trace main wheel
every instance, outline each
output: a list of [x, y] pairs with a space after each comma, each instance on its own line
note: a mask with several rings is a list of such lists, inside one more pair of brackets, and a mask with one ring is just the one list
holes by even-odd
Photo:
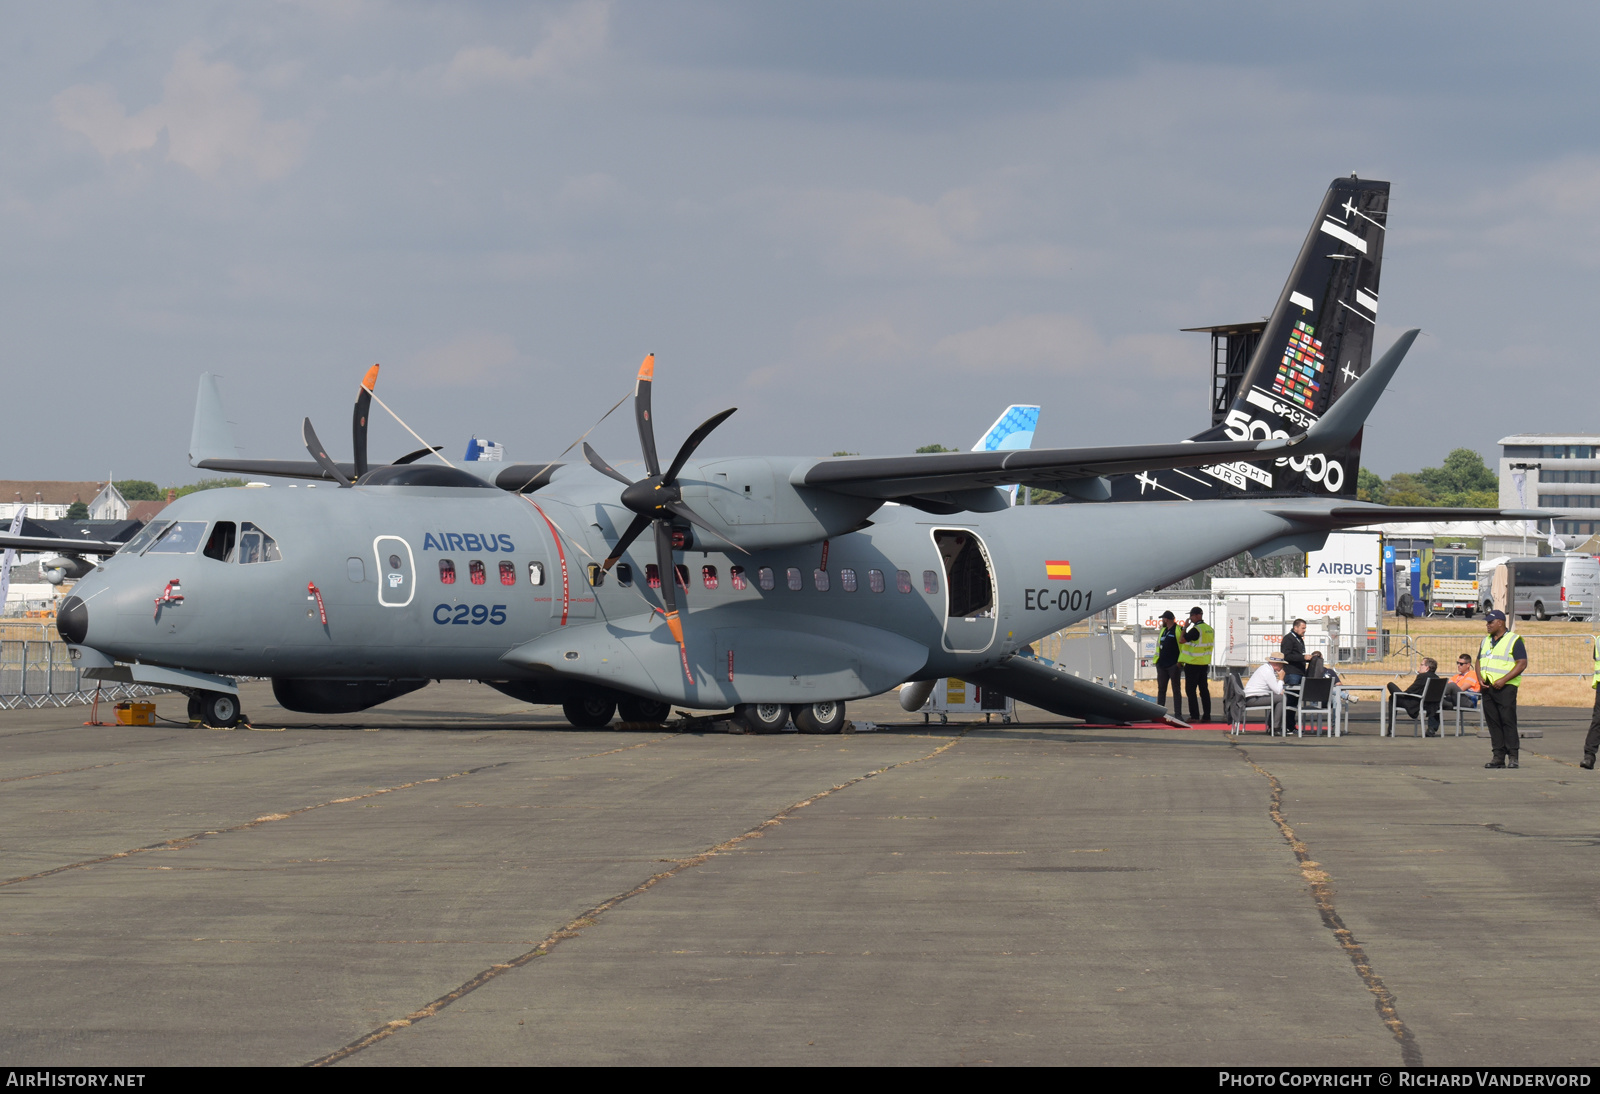
[[801, 734], [836, 734], [841, 732], [845, 719], [845, 703], [837, 701], [824, 701], [795, 707], [794, 716], [795, 726]]
[[200, 720], [206, 725], [222, 728], [231, 728], [239, 724], [241, 717], [240, 706], [237, 696], [228, 693], [204, 692], [199, 696]]
[[571, 725], [583, 728], [597, 728], [605, 726], [611, 721], [617, 705], [613, 700], [594, 696], [589, 696], [563, 703], [563, 712]]
[[203, 709], [202, 700], [199, 695], [192, 695], [188, 697], [187, 708], [187, 717], [190, 724], [195, 725], [201, 724], [203, 720]]
[[1549, 617], [1546, 612], [1542, 601], [1536, 601], [1534, 605], [1533, 615], [1536, 620], [1542, 621], [1546, 621]]
[[757, 734], [771, 734], [781, 732], [791, 716], [788, 704], [776, 703], [739, 704], [735, 709], [734, 720], [740, 723], [747, 732]]
[[665, 721], [671, 712], [671, 704], [655, 700], [639, 698], [622, 699], [616, 704], [619, 715], [624, 722], [661, 723]]

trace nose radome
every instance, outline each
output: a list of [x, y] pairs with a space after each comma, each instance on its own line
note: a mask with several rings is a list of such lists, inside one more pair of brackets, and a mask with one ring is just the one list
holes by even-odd
[[86, 641], [88, 626], [87, 605], [78, 595], [70, 595], [62, 602], [57, 615], [57, 629], [62, 638], [67, 642], [74, 645], [81, 645]]

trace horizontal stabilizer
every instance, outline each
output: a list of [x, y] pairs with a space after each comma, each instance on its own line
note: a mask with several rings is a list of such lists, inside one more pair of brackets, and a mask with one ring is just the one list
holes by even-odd
[[966, 678], [982, 687], [998, 691], [1014, 699], [1061, 716], [1077, 718], [1092, 722], [1160, 722], [1168, 719], [1165, 706], [1139, 695], [1127, 693], [1077, 677], [1028, 657], [1011, 657], [995, 667], [967, 674]]
[[1375, 524], [1413, 522], [1427, 523], [1442, 522], [1484, 522], [1506, 520], [1548, 520], [1552, 515], [1550, 511], [1505, 509], [1385, 506], [1368, 504], [1356, 504], [1323, 509], [1297, 509], [1291, 506], [1269, 510], [1274, 516], [1319, 529], [1351, 528]]
[[1361, 430], [1366, 420], [1411, 346], [1420, 333], [1420, 329], [1414, 328], [1404, 332], [1391, 348], [1362, 375], [1346, 388], [1341, 396], [1307, 432], [1302, 443], [1308, 443], [1318, 450], [1328, 450], [1350, 444]]

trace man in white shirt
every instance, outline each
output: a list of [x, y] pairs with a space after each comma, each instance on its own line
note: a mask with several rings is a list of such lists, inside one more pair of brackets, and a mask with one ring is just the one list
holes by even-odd
[[1247, 700], [1271, 696], [1271, 720], [1268, 725], [1268, 733], [1272, 734], [1283, 721], [1284, 707], [1284, 680], [1286, 673], [1286, 664], [1281, 658], [1271, 657], [1256, 669], [1244, 687]]

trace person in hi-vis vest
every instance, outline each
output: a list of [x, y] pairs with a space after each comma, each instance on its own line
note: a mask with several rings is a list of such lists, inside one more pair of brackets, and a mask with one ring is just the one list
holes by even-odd
[[1593, 675], [1591, 685], [1596, 691], [1596, 696], [1584, 748], [1584, 757], [1580, 765], [1584, 769], [1593, 770], [1596, 763], [1597, 750], [1600, 750], [1600, 634], [1592, 635], [1593, 647]]
[[1484, 717], [1490, 734], [1493, 751], [1491, 760], [1485, 768], [1518, 768], [1520, 741], [1517, 724], [1516, 701], [1518, 682], [1528, 663], [1525, 645], [1522, 638], [1509, 629], [1506, 613], [1497, 609], [1486, 613], [1485, 620], [1488, 633], [1481, 645], [1477, 660], [1477, 672], [1483, 686], [1481, 691]]
[[1203, 609], [1197, 606], [1191, 609], [1187, 626], [1180, 632], [1179, 663], [1182, 667], [1188, 701], [1189, 721], [1193, 723], [1211, 723], [1211, 699], [1208, 680], [1214, 645], [1214, 629], [1203, 621]]

